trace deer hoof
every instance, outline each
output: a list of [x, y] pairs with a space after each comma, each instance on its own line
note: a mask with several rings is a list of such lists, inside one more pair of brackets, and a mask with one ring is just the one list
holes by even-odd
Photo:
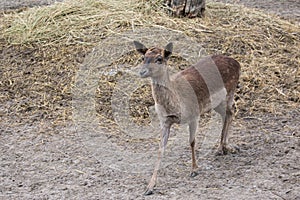
[[145, 193], [143, 194], [146, 196], [154, 194], [153, 193], [153, 189], [147, 189]]
[[228, 153], [235, 154], [239, 152], [240, 150], [241, 149], [237, 146], [220, 146], [216, 154], [216, 155], [220, 156], [221, 155], [227, 155]]
[[190, 177], [194, 178], [195, 177], [199, 174], [198, 172], [194, 171], [192, 173], [191, 171]]
[[222, 147], [221, 147], [217, 150], [216, 155], [218, 156], [227, 155], [228, 152], [226, 148]]

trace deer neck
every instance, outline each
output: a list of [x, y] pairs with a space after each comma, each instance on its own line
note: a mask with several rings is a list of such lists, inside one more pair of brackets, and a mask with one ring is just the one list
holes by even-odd
[[177, 121], [178, 121], [180, 115], [179, 104], [178, 97], [175, 93], [174, 86], [168, 74], [169, 73], [165, 74], [163, 75], [165, 76], [158, 79], [153, 79], [152, 77], [152, 94], [156, 104], [160, 108], [160, 112], [165, 113], [162, 115], [167, 116], [175, 116]]
[[158, 87], [163, 87], [171, 89], [170, 86], [171, 88], [171, 82], [170, 78], [169, 73], [170, 72], [166, 71], [161, 75], [156, 77], [152, 77], [152, 84], [153, 88]]

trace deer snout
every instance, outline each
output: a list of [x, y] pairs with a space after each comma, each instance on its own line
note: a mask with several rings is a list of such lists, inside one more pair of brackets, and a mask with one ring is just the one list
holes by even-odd
[[149, 69], [147, 67], [143, 66], [140, 70], [139, 74], [141, 78], [144, 78], [149, 77]]

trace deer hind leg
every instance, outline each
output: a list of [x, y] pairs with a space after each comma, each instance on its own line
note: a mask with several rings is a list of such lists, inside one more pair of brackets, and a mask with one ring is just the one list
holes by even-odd
[[167, 143], [169, 137], [170, 131], [170, 129], [171, 125], [167, 124], [168, 125], [163, 125], [161, 137], [161, 141], [159, 147], [158, 155], [158, 159], [157, 159], [153, 173], [153, 174], [148, 185], [145, 193], [143, 194], [145, 195], [149, 195], [153, 194], [154, 187], [156, 183], [157, 179], [158, 171], [160, 167], [161, 163], [161, 161], [163, 157]]
[[196, 120], [189, 123], [189, 132], [190, 136], [189, 140], [191, 148], [192, 154], [192, 168], [191, 177], [196, 177], [194, 176], [198, 175], [198, 171], [197, 173], [198, 168], [195, 152], [195, 135], [197, 128], [198, 121]]
[[220, 155], [224, 155], [228, 153], [228, 152], [235, 153], [239, 150], [238, 149], [237, 147], [230, 147], [228, 144], [228, 130], [232, 120], [233, 114], [233, 103], [234, 105], [233, 98], [233, 92], [227, 95], [226, 101], [224, 101], [218, 106], [214, 109], [217, 112], [222, 116], [223, 127], [222, 130], [220, 144], [217, 155], [218, 154]]

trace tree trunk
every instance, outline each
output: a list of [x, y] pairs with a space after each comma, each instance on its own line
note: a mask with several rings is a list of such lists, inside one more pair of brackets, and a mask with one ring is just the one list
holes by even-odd
[[204, 17], [205, 5], [205, 0], [165, 0], [165, 2], [170, 9], [172, 14], [178, 17], [187, 17], [191, 18], [198, 17]]

